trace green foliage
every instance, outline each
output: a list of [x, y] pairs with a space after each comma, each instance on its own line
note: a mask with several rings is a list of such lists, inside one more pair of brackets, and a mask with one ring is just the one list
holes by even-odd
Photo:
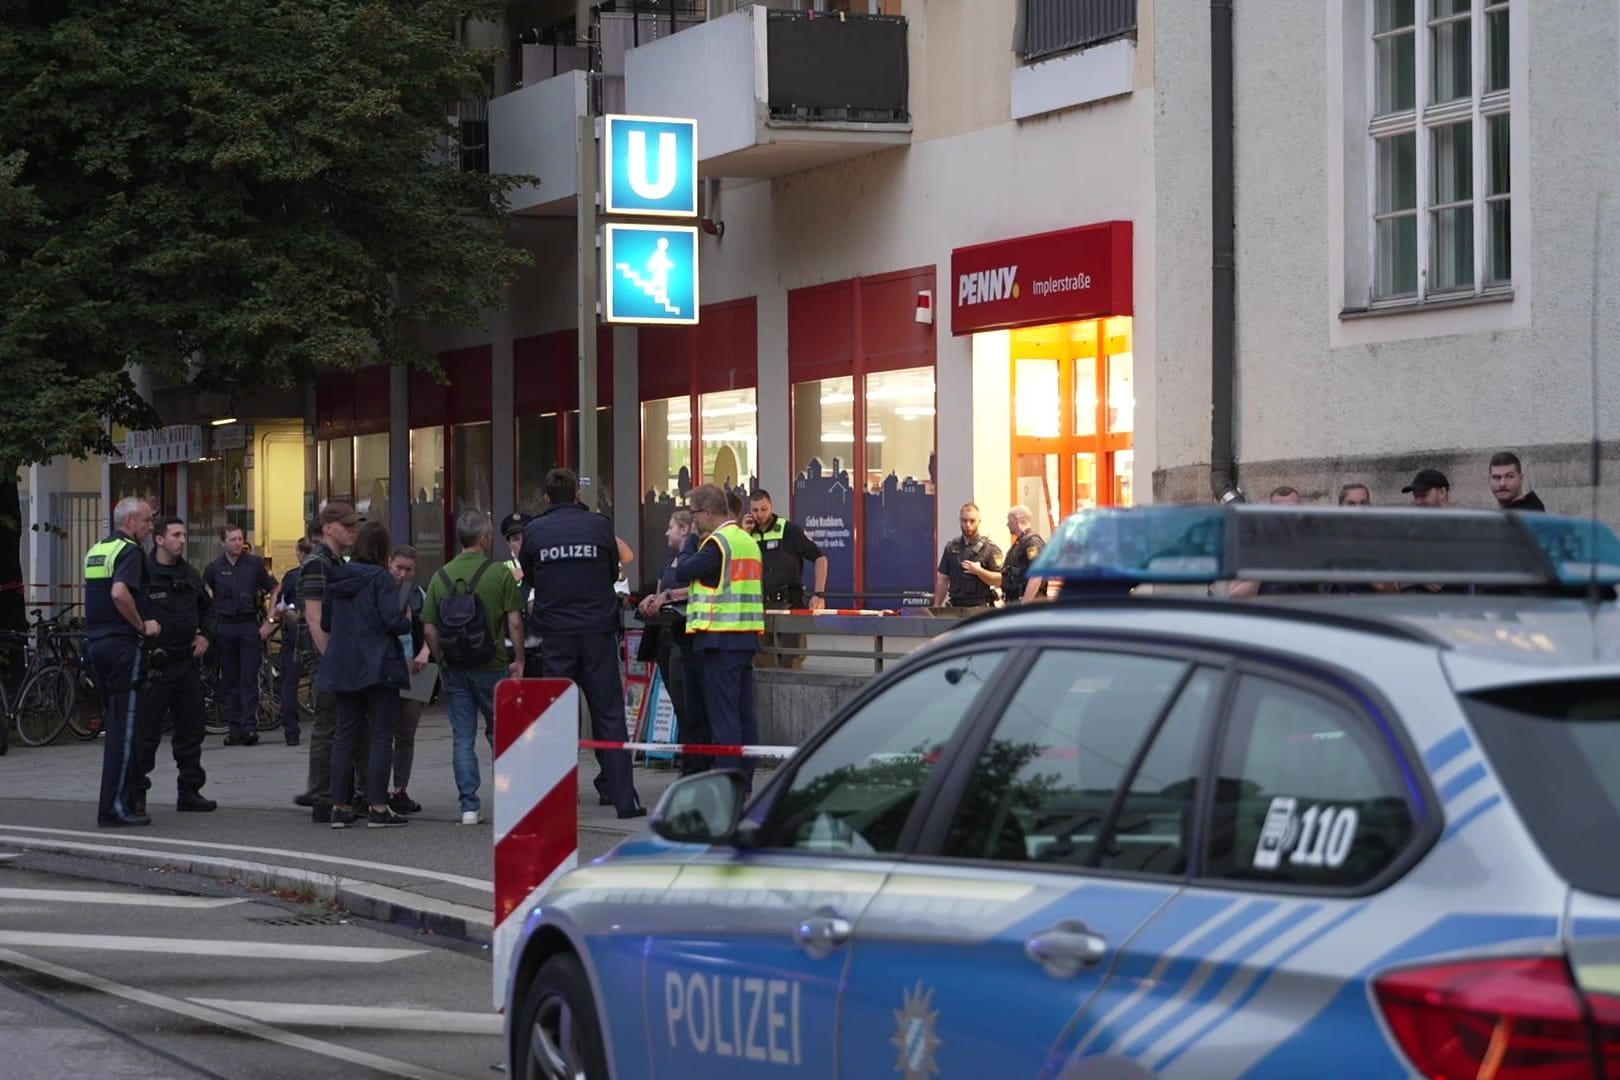
[[507, 194], [520, 179], [458, 172], [444, 162], [450, 104], [487, 94], [481, 70], [490, 57], [456, 43], [462, 19], [494, 16], [500, 0], [0, 0], [0, 369], [6, 379], [7, 423], [0, 426], [0, 467], [101, 450], [106, 419], [134, 427], [157, 422], [129, 377], [135, 365], [170, 383], [192, 382], [201, 390], [306, 384], [321, 370], [381, 362], [431, 365], [410, 340], [414, 324], [474, 324], [527, 257], [504, 238]]

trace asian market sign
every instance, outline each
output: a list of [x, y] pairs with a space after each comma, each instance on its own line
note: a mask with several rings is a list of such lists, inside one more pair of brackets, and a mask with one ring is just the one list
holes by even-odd
[[129, 432], [124, 442], [124, 465], [131, 467], [147, 467], [193, 460], [204, 455], [204, 432], [202, 427], [195, 425], [172, 425], [162, 428]]
[[1115, 221], [955, 249], [951, 261], [951, 299], [952, 331], [955, 335], [1132, 314], [1132, 223]]
[[697, 176], [696, 121], [691, 119], [611, 115], [604, 117], [604, 182], [603, 209], [606, 214], [692, 218], [697, 216]]

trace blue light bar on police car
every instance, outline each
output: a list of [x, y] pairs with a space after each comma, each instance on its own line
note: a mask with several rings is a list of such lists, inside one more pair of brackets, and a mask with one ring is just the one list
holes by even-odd
[[1229, 580], [1319, 584], [1413, 583], [1521, 587], [1572, 587], [1620, 583], [1620, 541], [1609, 527], [1592, 521], [1550, 515], [1418, 508], [1382, 509], [1234, 505], [1180, 506], [1084, 510], [1068, 518], [1031, 568], [1032, 575], [1068, 582], [1203, 584]]

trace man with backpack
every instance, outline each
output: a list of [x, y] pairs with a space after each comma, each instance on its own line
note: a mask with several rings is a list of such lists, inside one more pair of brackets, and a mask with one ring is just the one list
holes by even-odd
[[[456, 518], [456, 537], [462, 552], [431, 577], [421, 613], [427, 644], [440, 665], [448, 715], [453, 735], [452, 764], [459, 795], [462, 825], [477, 825], [482, 819], [478, 792], [481, 782], [476, 746], [478, 714], [484, 717], [486, 741], [493, 743], [493, 695], [496, 684], [505, 677], [520, 678], [524, 667], [521, 606], [516, 578], [501, 564], [490, 558], [494, 528], [488, 513], [468, 509]], [[508, 650], [506, 640], [519, 644]]]

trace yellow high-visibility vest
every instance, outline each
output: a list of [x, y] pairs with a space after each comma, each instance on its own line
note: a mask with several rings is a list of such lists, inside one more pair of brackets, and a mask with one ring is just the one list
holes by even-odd
[[764, 633], [764, 617], [761, 550], [755, 539], [735, 523], [727, 523], [706, 538], [704, 544], [715, 544], [721, 557], [719, 584], [711, 587], [698, 580], [691, 583], [687, 615], [688, 632]]

